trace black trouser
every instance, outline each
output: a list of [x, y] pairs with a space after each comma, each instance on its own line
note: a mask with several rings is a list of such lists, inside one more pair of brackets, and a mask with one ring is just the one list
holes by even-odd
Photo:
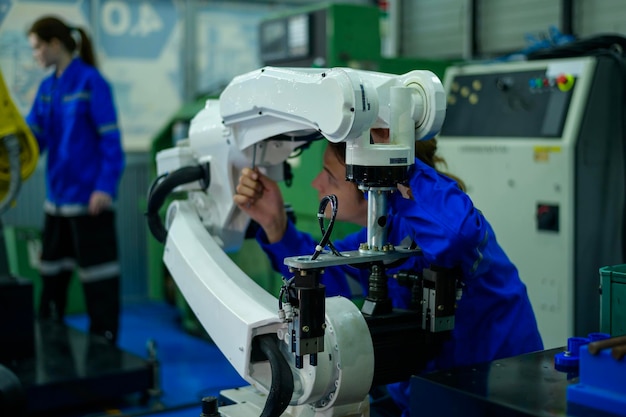
[[119, 325], [120, 303], [120, 278], [117, 241], [115, 229], [115, 219], [113, 211], [105, 211], [98, 215], [61, 216], [46, 214], [42, 240], [41, 273], [43, 284], [39, 310], [39, 318], [62, 320], [65, 314], [68, 289], [72, 273], [77, 267], [85, 298], [91, 333], [102, 335], [112, 342], [116, 342]]

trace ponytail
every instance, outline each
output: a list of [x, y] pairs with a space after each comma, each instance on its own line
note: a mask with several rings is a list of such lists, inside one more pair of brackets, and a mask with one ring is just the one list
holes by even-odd
[[438, 167], [443, 167], [447, 170], [448, 168], [445, 159], [437, 154], [437, 140], [433, 138], [429, 140], [415, 141], [415, 156], [423, 162], [435, 169], [440, 173], [452, 179], [457, 182], [457, 184], [461, 190], [466, 191], [466, 185], [459, 177], [442, 170]]
[[72, 29], [72, 31], [76, 31], [80, 36], [80, 40], [78, 49], [78, 53], [82, 60], [93, 67], [97, 67], [97, 63], [91, 42], [86, 32], [81, 27], [77, 27]]
[[59, 18], [52, 16], [45, 16], [34, 22], [28, 31], [28, 34], [34, 34], [44, 42], [49, 42], [54, 38], [58, 39], [68, 52], [78, 54], [84, 62], [92, 66], [96, 67], [97, 65], [91, 41], [84, 29], [77, 27], [73, 27], [69, 26]]

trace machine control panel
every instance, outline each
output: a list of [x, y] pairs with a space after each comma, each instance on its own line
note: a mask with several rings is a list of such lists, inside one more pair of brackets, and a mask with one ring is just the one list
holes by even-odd
[[447, 99], [447, 110], [446, 119], [441, 131], [442, 135], [464, 137], [531, 138], [557, 139], [561, 138], [572, 94], [575, 88], [576, 77], [570, 73], [548, 74], [545, 69], [536, 69], [504, 73], [462, 74], [456, 75], [450, 84]]

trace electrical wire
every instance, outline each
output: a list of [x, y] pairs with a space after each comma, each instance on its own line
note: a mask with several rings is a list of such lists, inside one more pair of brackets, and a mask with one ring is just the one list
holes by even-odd
[[[311, 259], [314, 260], [322, 253], [324, 247], [328, 246], [334, 255], [338, 256], [342, 256], [340, 252], [335, 248], [330, 239], [338, 211], [338, 200], [336, 195], [333, 194], [323, 197], [320, 203], [317, 216], [320, 227], [322, 238], [316, 247]], [[327, 229], [324, 225], [325, 212], [326, 208], [329, 203], [331, 204], [331, 216]]]
[[208, 164], [183, 167], [171, 173], [162, 175], [156, 178], [149, 190], [146, 216], [149, 228], [154, 237], [161, 243], [164, 243], [167, 237], [167, 232], [159, 215], [159, 211], [165, 201], [166, 197], [178, 186], [196, 181], [201, 181], [204, 189], [207, 188], [210, 182], [210, 170]]
[[147, 196], [147, 200], [149, 200], [153, 192], [156, 187], [169, 173], [163, 173], [155, 178], [151, 184], [149, 188]]
[[294, 381], [290, 366], [279, 348], [276, 336], [271, 334], [267, 334], [256, 337], [255, 339], [261, 352], [266, 356], [270, 364], [271, 376], [271, 384], [265, 405], [261, 413], [261, 417], [280, 417], [290, 403], [294, 390]]
[[288, 301], [288, 289], [289, 287], [293, 286], [293, 281], [295, 277], [293, 277], [289, 279], [283, 278], [284, 283], [283, 284], [280, 289], [279, 295], [278, 298], [279, 306], [279, 310], [282, 310], [285, 296], [287, 296], [287, 298], [285, 301]]

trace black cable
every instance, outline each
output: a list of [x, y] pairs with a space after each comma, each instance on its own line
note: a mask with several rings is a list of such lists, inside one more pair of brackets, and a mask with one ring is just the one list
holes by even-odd
[[209, 164], [201, 165], [184, 167], [166, 175], [158, 177], [153, 183], [149, 191], [146, 216], [149, 228], [152, 234], [160, 243], [164, 243], [167, 236], [167, 232], [159, 215], [159, 211], [165, 201], [166, 198], [177, 186], [200, 180], [204, 189], [207, 188], [210, 182], [210, 173]]
[[287, 408], [291, 400], [294, 390], [294, 383], [292, 373], [288, 363], [282, 354], [278, 345], [276, 336], [272, 334], [260, 335], [255, 339], [261, 352], [266, 356], [269, 362], [271, 370], [271, 386], [269, 392], [261, 417], [279, 417]]
[[[338, 209], [338, 201], [336, 195], [332, 194], [323, 197], [320, 203], [317, 216], [318, 216], [318, 220], [323, 237], [317, 246], [314, 253], [311, 258], [313, 260], [317, 259], [323, 250], [324, 247], [328, 245], [332, 252], [337, 256], [342, 256], [331, 243], [330, 239], [336, 218]], [[326, 207], [329, 202], [331, 205], [331, 216], [327, 230], [324, 226], [324, 215]]]
[[526, 57], [530, 60], [537, 60], [573, 57], [578, 56], [593, 55], [600, 51], [608, 51], [619, 47], [622, 51], [626, 51], [626, 37], [610, 34], [602, 34], [589, 38], [576, 40], [568, 43], [547, 48], [543, 48], [529, 53]]
[[[279, 304], [279, 310], [282, 310], [284, 301], [289, 301], [288, 298], [288, 289], [293, 283], [294, 277], [287, 279], [283, 277], [283, 285], [281, 285], [281, 286], [278, 298]], [[287, 300], [284, 300], [286, 296], [287, 296]]]
[[147, 196], [147, 200], [149, 200], [154, 190], [154, 188], [170, 173], [163, 173], [155, 178], [149, 188]]
[[[338, 202], [337, 197], [333, 195], [335, 201], [331, 200], [332, 222], [332, 226], [329, 222], [329, 226], [327, 242], [324, 246], [328, 246], [333, 254], [336, 256], [343, 256], [335, 247], [330, 239], [331, 229], [335, 222], [338, 209]], [[320, 229], [323, 236], [327, 235], [324, 226], [324, 216], [318, 214], [318, 220], [320, 225]], [[324, 209], [325, 212], [325, 206]]]

